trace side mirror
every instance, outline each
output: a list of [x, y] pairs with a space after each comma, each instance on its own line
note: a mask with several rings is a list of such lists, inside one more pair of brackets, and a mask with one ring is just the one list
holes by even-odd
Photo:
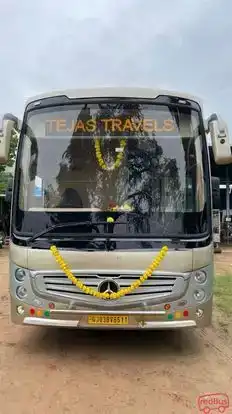
[[220, 179], [217, 177], [211, 177], [212, 193], [212, 197], [213, 209], [220, 209]]
[[18, 118], [11, 114], [5, 114], [3, 118], [2, 124], [2, 128], [0, 131], [0, 164], [6, 164], [8, 160], [10, 144], [11, 137], [14, 130], [17, 131], [18, 129]]
[[232, 161], [231, 146], [230, 146], [228, 129], [226, 123], [216, 114], [212, 114], [206, 122], [206, 132], [210, 134], [212, 143], [212, 147], [215, 161], [216, 164], [230, 164]]

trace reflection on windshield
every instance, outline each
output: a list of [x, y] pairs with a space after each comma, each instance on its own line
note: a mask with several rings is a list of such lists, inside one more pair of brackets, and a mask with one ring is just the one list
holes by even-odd
[[[202, 155], [204, 151], [200, 134], [198, 113], [194, 110], [155, 105], [142, 105], [136, 103], [80, 105], [48, 108], [31, 112], [28, 118], [28, 128], [21, 151], [21, 170], [19, 192], [18, 230], [39, 231], [43, 221], [48, 225], [54, 220], [54, 214], [60, 221], [67, 220], [84, 221], [89, 214], [97, 214], [102, 217], [109, 213], [118, 215], [117, 220], [120, 220], [120, 213], [136, 213], [127, 226], [128, 233], [173, 233], [186, 232], [186, 219], [192, 215], [193, 232], [205, 230], [205, 218], [206, 188], [204, 180], [204, 169]], [[117, 226], [116, 232], [122, 233], [122, 226]], [[37, 223], [31, 221], [36, 213]]]

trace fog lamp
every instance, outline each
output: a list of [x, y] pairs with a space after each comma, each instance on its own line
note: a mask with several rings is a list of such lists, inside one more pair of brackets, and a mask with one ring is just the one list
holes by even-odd
[[200, 318], [203, 316], [204, 312], [202, 309], [197, 309], [196, 311], [196, 315], [199, 319]]
[[17, 312], [19, 315], [23, 315], [24, 314], [24, 310], [23, 306], [19, 305], [21, 306], [17, 306], [16, 310], [17, 308]]

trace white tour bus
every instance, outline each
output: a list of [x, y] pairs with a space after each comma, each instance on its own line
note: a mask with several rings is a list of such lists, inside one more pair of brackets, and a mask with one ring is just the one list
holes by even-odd
[[102, 88], [82, 90], [68, 90], [43, 94], [28, 100], [22, 122], [10, 113], [4, 116], [0, 144], [0, 163], [7, 163], [11, 134], [18, 134], [19, 140], [12, 191], [6, 195], [11, 202], [10, 267], [11, 320], [16, 324], [84, 328], [103, 328], [145, 329], [201, 327], [211, 324], [214, 273], [213, 256], [212, 208], [217, 208], [219, 200], [219, 179], [211, 178], [207, 134], [210, 134], [216, 164], [224, 164], [232, 162], [227, 126], [215, 113], [204, 121], [201, 102], [195, 97], [177, 92], [138, 88]]

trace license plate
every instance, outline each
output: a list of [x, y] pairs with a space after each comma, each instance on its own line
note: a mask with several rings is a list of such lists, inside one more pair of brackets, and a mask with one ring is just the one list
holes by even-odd
[[128, 316], [120, 316], [102, 315], [89, 315], [88, 318], [88, 324], [93, 325], [128, 325], [129, 321], [129, 320]]

